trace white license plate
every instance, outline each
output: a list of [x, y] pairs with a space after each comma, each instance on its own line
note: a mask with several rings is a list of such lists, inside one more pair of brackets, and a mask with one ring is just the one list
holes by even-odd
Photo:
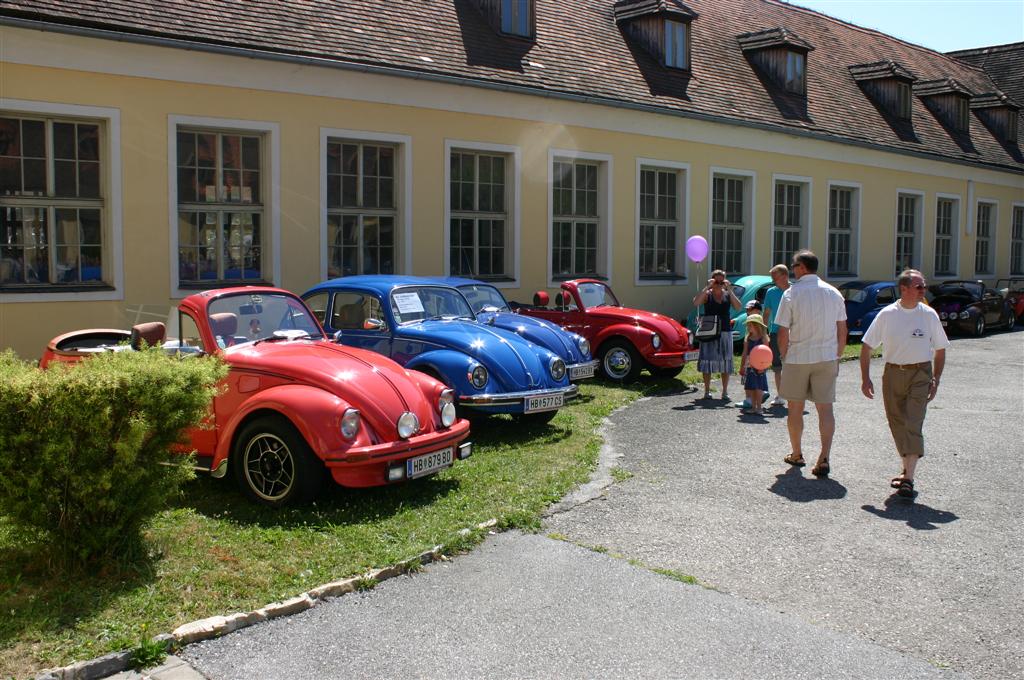
[[409, 459], [406, 461], [407, 467], [407, 478], [414, 478], [429, 474], [452, 465], [454, 456], [454, 447], [448, 447], [444, 449]]
[[524, 413], [530, 413], [557, 409], [562, 407], [564, 403], [564, 398], [562, 394], [557, 394], [553, 395], [548, 395], [529, 397], [527, 398]]
[[595, 366], [591, 364], [592, 365], [575, 366], [570, 368], [570, 380], [573, 380], [585, 378], [592, 378], [595, 374]]
[[693, 350], [695, 351], [684, 352], [684, 361], [691, 362], [689, 361], [694, 361], [698, 360], [699, 356], [699, 350]]

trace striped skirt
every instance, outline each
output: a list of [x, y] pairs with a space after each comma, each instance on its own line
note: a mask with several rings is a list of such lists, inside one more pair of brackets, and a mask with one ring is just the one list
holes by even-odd
[[727, 326], [720, 335], [717, 342], [708, 342], [700, 343], [697, 370], [702, 373], [720, 373], [729, 375], [733, 374], [733, 342], [731, 332]]

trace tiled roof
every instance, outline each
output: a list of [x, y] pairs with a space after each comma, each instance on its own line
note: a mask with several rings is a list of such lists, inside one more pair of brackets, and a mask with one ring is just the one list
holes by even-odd
[[737, 36], [738, 41], [744, 51], [756, 50], [771, 47], [784, 46], [797, 48], [804, 51], [809, 51], [814, 49], [812, 45], [798, 36], [792, 31], [785, 28], [777, 27], [748, 33]]
[[678, 0], [618, 0], [614, 5], [614, 15], [618, 23], [641, 16], [660, 14], [665, 14], [687, 20], [692, 20], [698, 16], [694, 11]]
[[999, 89], [1006, 93], [1013, 100], [1019, 104], [1024, 105], [1024, 42], [952, 52], [947, 54], [962, 61], [984, 70], [993, 80]]
[[957, 94], [969, 96], [973, 96], [974, 93], [961, 83], [953, 78], [941, 78], [933, 80], [920, 80], [914, 83], [913, 90], [915, 95], [922, 96], [928, 96], [944, 94]]
[[907, 81], [912, 81], [917, 80], [909, 71], [899, 64], [891, 59], [865, 64], [858, 64], [849, 66], [849, 70], [855, 81], [867, 81], [879, 79], [895, 78]]
[[[1003, 145], [972, 115], [969, 137], [954, 139], [920, 100], [914, 97], [912, 129], [895, 129], [862, 91], [848, 69], [852, 65], [891, 59], [923, 81], [953, 78], [973, 93], [995, 92], [997, 85], [985, 71], [943, 54], [775, 0], [687, 0], [686, 5], [700, 15], [692, 24], [692, 72], [684, 73], [665, 67], [631, 41], [616, 23], [613, 0], [537, 0], [535, 41], [504, 37], [492, 31], [472, 0], [49, 0], [0, 0], [0, 19], [8, 17], [297, 56], [476, 82], [486, 86], [536, 91], [683, 115], [734, 122], [1024, 171], [1024, 157], [1016, 146]], [[736, 36], [766, 27], [781, 27], [817, 48], [807, 59], [807, 110], [797, 117], [745, 57]]]

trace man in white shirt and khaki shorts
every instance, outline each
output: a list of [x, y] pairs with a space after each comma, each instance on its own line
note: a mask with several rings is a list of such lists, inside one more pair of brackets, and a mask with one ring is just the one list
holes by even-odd
[[875, 347], [882, 346], [885, 365], [882, 382], [883, 400], [888, 423], [903, 465], [900, 474], [890, 481], [899, 496], [912, 498], [915, 494], [913, 481], [917, 463], [924, 454], [922, 429], [928, 403], [935, 397], [945, 362], [945, 352], [950, 344], [936, 311], [923, 303], [927, 285], [920, 271], [907, 269], [897, 279], [901, 298], [880, 311], [863, 337], [860, 359], [863, 395], [872, 400], [874, 396], [874, 387], [870, 377], [870, 356]]
[[783, 362], [780, 394], [788, 403], [788, 427], [791, 451], [784, 461], [801, 468], [805, 463], [802, 455], [803, 411], [806, 400], [814, 402], [818, 414], [821, 451], [811, 474], [826, 478], [830, 472], [829, 458], [835, 427], [833, 407], [839, 359], [845, 347], [847, 335], [846, 313], [844, 299], [837, 289], [817, 277], [818, 257], [808, 250], [801, 250], [794, 254], [791, 270], [798, 279], [784, 293], [774, 320], [778, 327], [778, 345]]

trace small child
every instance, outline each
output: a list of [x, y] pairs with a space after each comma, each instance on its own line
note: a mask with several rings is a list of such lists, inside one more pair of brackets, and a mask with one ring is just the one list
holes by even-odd
[[754, 369], [748, 362], [750, 351], [759, 345], [768, 345], [768, 337], [767, 328], [760, 314], [749, 314], [745, 322], [746, 330], [741, 362], [740, 373], [744, 380], [744, 386], [750, 405], [750, 409], [743, 409], [744, 413], [756, 415], [762, 414], [762, 401], [763, 395], [768, 389], [767, 377], [765, 371]]

